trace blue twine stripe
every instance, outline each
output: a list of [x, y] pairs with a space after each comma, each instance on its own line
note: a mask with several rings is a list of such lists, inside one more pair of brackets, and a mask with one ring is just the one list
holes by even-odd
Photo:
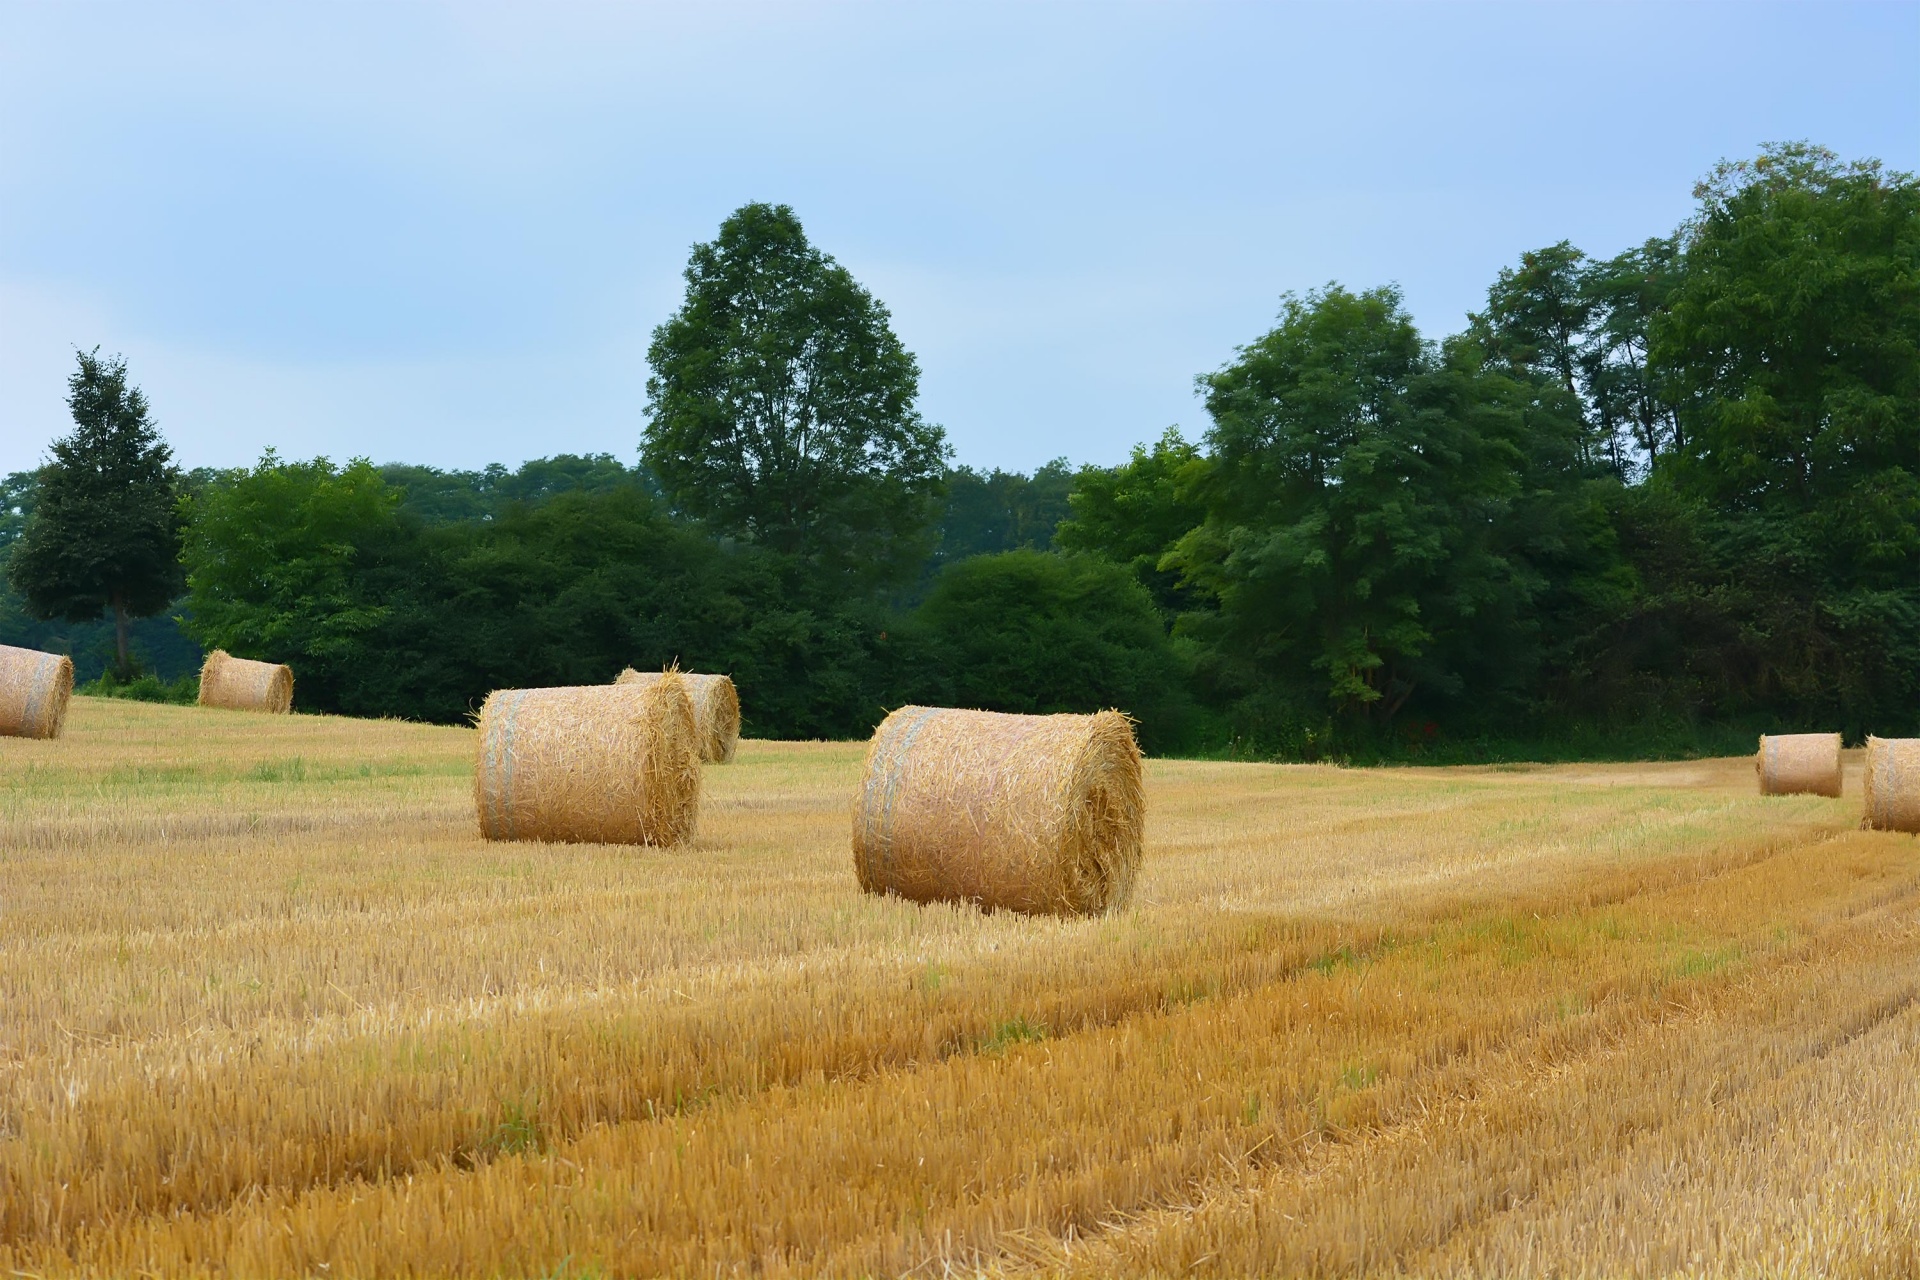
[[27, 697], [23, 713], [21, 728], [23, 735], [40, 736], [39, 722], [45, 695], [45, 687], [40, 678], [50, 664], [42, 660], [29, 676]]
[[[922, 708], [904, 729], [897, 730], [883, 747], [882, 797], [879, 841], [874, 840], [872, 807], [868, 805], [864, 818], [864, 847], [869, 883], [890, 884], [893, 861], [893, 820], [898, 787], [904, 770], [905, 758], [914, 741], [928, 722], [937, 714], [937, 708]], [[883, 845], [884, 877], [875, 877], [874, 862], [876, 843]]]
[[491, 800], [495, 830], [507, 839], [515, 838], [512, 814], [513, 757], [512, 748], [515, 716], [529, 691], [518, 690], [508, 692], [502, 700], [502, 706], [490, 732], [488, 742], [488, 774], [499, 777], [500, 783]]

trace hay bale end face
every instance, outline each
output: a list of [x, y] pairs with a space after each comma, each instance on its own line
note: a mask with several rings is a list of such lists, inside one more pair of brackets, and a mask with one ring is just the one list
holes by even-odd
[[286, 665], [236, 658], [219, 648], [208, 653], [201, 669], [198, 702], [201, 706], [275, 714], [289, 714], [292, 706], [294, 678], [291, 668]]
[[73, 686], [73, 665], [68, 656], [0, 644], [0, 735], [41, 739], [57, 738], [62, 730]]
[[[703, 761], [714, 763], [724, 763], [733, 761], [740, 735], [740, 703], [735, 685], [729, 676], [679, 672], [693, 705]], [[646, 672], [626, 667], [615, 680], [620, 684], [646, 683], [659, 680], [663, 673]]]
[[672, 845], [691, 839], [697, 818], [701, 770], [694, 712], [683, 680], [676, 673], [648, 683], [494, 691], [480, 711], [475, 796], [480, 829], [486, 839]]
[[1920, 738], [1888, 739], [1869, 737], [1867, 744], [1865, 774], [1865, 826], [1874, 829], [1920, 834]]
[[1761, 795], [1813, 794], [1831, 797], [1841, 796], [1841, 735], [1837, 733], [1765, 735], [1760, 736], [1756, 765]]
[[1045, 914], [1095, 914], [1123, 908], [1131, 894], [1141, 859], [1145, 809], [1141, 757], [1129, 720], [1119, 713], [1039, 716], [908, 706], [895, 711], [875, 730], [853, 818], [852, 846], [859, 883], [869, 892], [895, 894], [916, 901], [967, 901], [986, 907]]

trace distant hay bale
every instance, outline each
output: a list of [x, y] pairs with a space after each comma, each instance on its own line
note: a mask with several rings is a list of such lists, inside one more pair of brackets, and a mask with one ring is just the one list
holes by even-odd
[[1920, 834], [1920, 738], [1884, 739], [1869, 736], [1867, 743], [1865, 777], [1865, 825], [1870, 828]]
[[1837, 733], [1765, 735], [1760, 736], [1756, 765], [1761, 795], [1814, 794], [1832, 797], [1841, 796], [1841, 735]]
[[919, 902], [947, 900], [1030, 913], [1091, 914], [1120, 909], [1130, 897], [1140, 863], [1145, 810], [1140, 753], [1128, 719], [1120, 713], [1036, 716], [909, 706], [893, 711], [873, 734], [853, 821], [852, 845], [859, 883], [869, 892], [892, 893]]
[[73, 667], [70, 657], [0, 644], [0, 735], [42, 739], [56, 738], [62, 732], [73, 684]]
[[219, 648], [206, 655], [200, 674], [198, 702], [201, 706], [287, 715], [291, 711], [294, 680], [291, 668], [286, 665], [236, 658]]
[[[718, 763], [730, 762], [734, 758], [740, 734], [740, 703], [735, 685], [729, 676], [682, 672], [680, 676], [685, 682], [693, 705], [703, 761]], [[661, 679], [661, 673], [638, 671], [630, 667], [622, 671], [615, 682], [621, 684], [644, 683]]]
[[683, 677], [673, 672], [646, 683], [493, 691], [480, 711], [475, 796], [481, 833], [488, 839], [672, 845], [690, 839], [697, 819], [701, 772], [694, 712]]

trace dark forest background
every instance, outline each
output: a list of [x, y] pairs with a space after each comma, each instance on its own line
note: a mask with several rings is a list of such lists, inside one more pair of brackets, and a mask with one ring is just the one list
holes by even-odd
[[[164, 613], [132, 624], [139, 693], [184, 692], [204, 645], [293, 664], [301, 709], [460, 722], [493, 687], [607, 682], [625, 665], [729, 672], [738, 683], [749, 735], [863, 737], [891, 705], [916, 701], [1035, 713], [1117, 706], [1135, 715], [1149, 750], [1257, 758], [1446, 760], [1656, 755], [1749, 749], [1756, 729], [1920, 734], [1920, 187], [1912, 177], [1795, 144], [1714, 171], [1687, 225], [1601, 260], [1563, 242], [1520, 255], [1459, 333], [1434, 342], [1416, 331], [1394, 287], [1287, 295], [1275, 326], [1198, 380], [1209, 424], [1191, 440], [1172, 428], [1114, 468], [1051, 463], [1031, 474], [952, 467], [942, 433], [913, 411], [918, 372], [874, 300], [806, 239], [790, 209], [748, 205], [693, 254], [685, 307], [656, 332], [639, 460], [565, 455], [475, 472], [267, 457], [249, 469], [178, 474], [186, 593]], [[12, 589], [0, 595], [0, 642], [67, 651], [98, 691], [127, 691], [108, 621], [41, 621]], [[27, 472], [0, 488], [0, 559], [29, 531], [40, 477]]]

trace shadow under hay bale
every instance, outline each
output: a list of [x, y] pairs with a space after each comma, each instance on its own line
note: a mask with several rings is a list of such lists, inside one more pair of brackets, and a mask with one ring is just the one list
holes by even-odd
[[1119, 713], [1038, 716], [907, 706], [890, 714], [873, 735], [853, 820], [852, 846], [859, 883], [868, 892], [891, 893], [919, 902], [946, 900], [1029, 913], [1093, 914], [1120, 909], [1130, 897], [1140, 864], [1145, 811], [1141, 758], [1129, 720]]
[[73, 664], [67, 656], [0, 644], [0, 735], [41, 739], [57, 738], [62, 730], [73, 686]]
[[198, 702], [200, 706], [275, 714], [289, 714], [292, 706], [294, 679], [291, 668], [285, 665], [236, 658], [219, 648], [208, 653], [201, 669]]
[[1867, 744], [1865, 774], [1865, 826], [1874, 829], [1920, 834], [1920, 738], [1884, 739], [1869, 736]]
[[694, 712], [683, 678], [673, 673], [647, 683], [493, 691], [480, 712], [474, 795], [481, 832], [486, 839], [673, 845], [691, 839], [697, 818], [702, 767]]
[[[705, 762], [726, 763], [734, 758], [740, 734], [740, 703], [735, 685], [729, 676], [681, 672], [679, 677], [685, 681], [693, 705], [702, 758]], [[618, 684], [645, 683], [660, 680], [662, 673], [639, 671], [628, 667], [615, 679]]]
[[1772, 796], [1806, 794], [1840, 797], [1842, 784], [1841, 759], [1841, 735], [1836, 733], [1760, 735], [1756, 764], [1761, 794]]

